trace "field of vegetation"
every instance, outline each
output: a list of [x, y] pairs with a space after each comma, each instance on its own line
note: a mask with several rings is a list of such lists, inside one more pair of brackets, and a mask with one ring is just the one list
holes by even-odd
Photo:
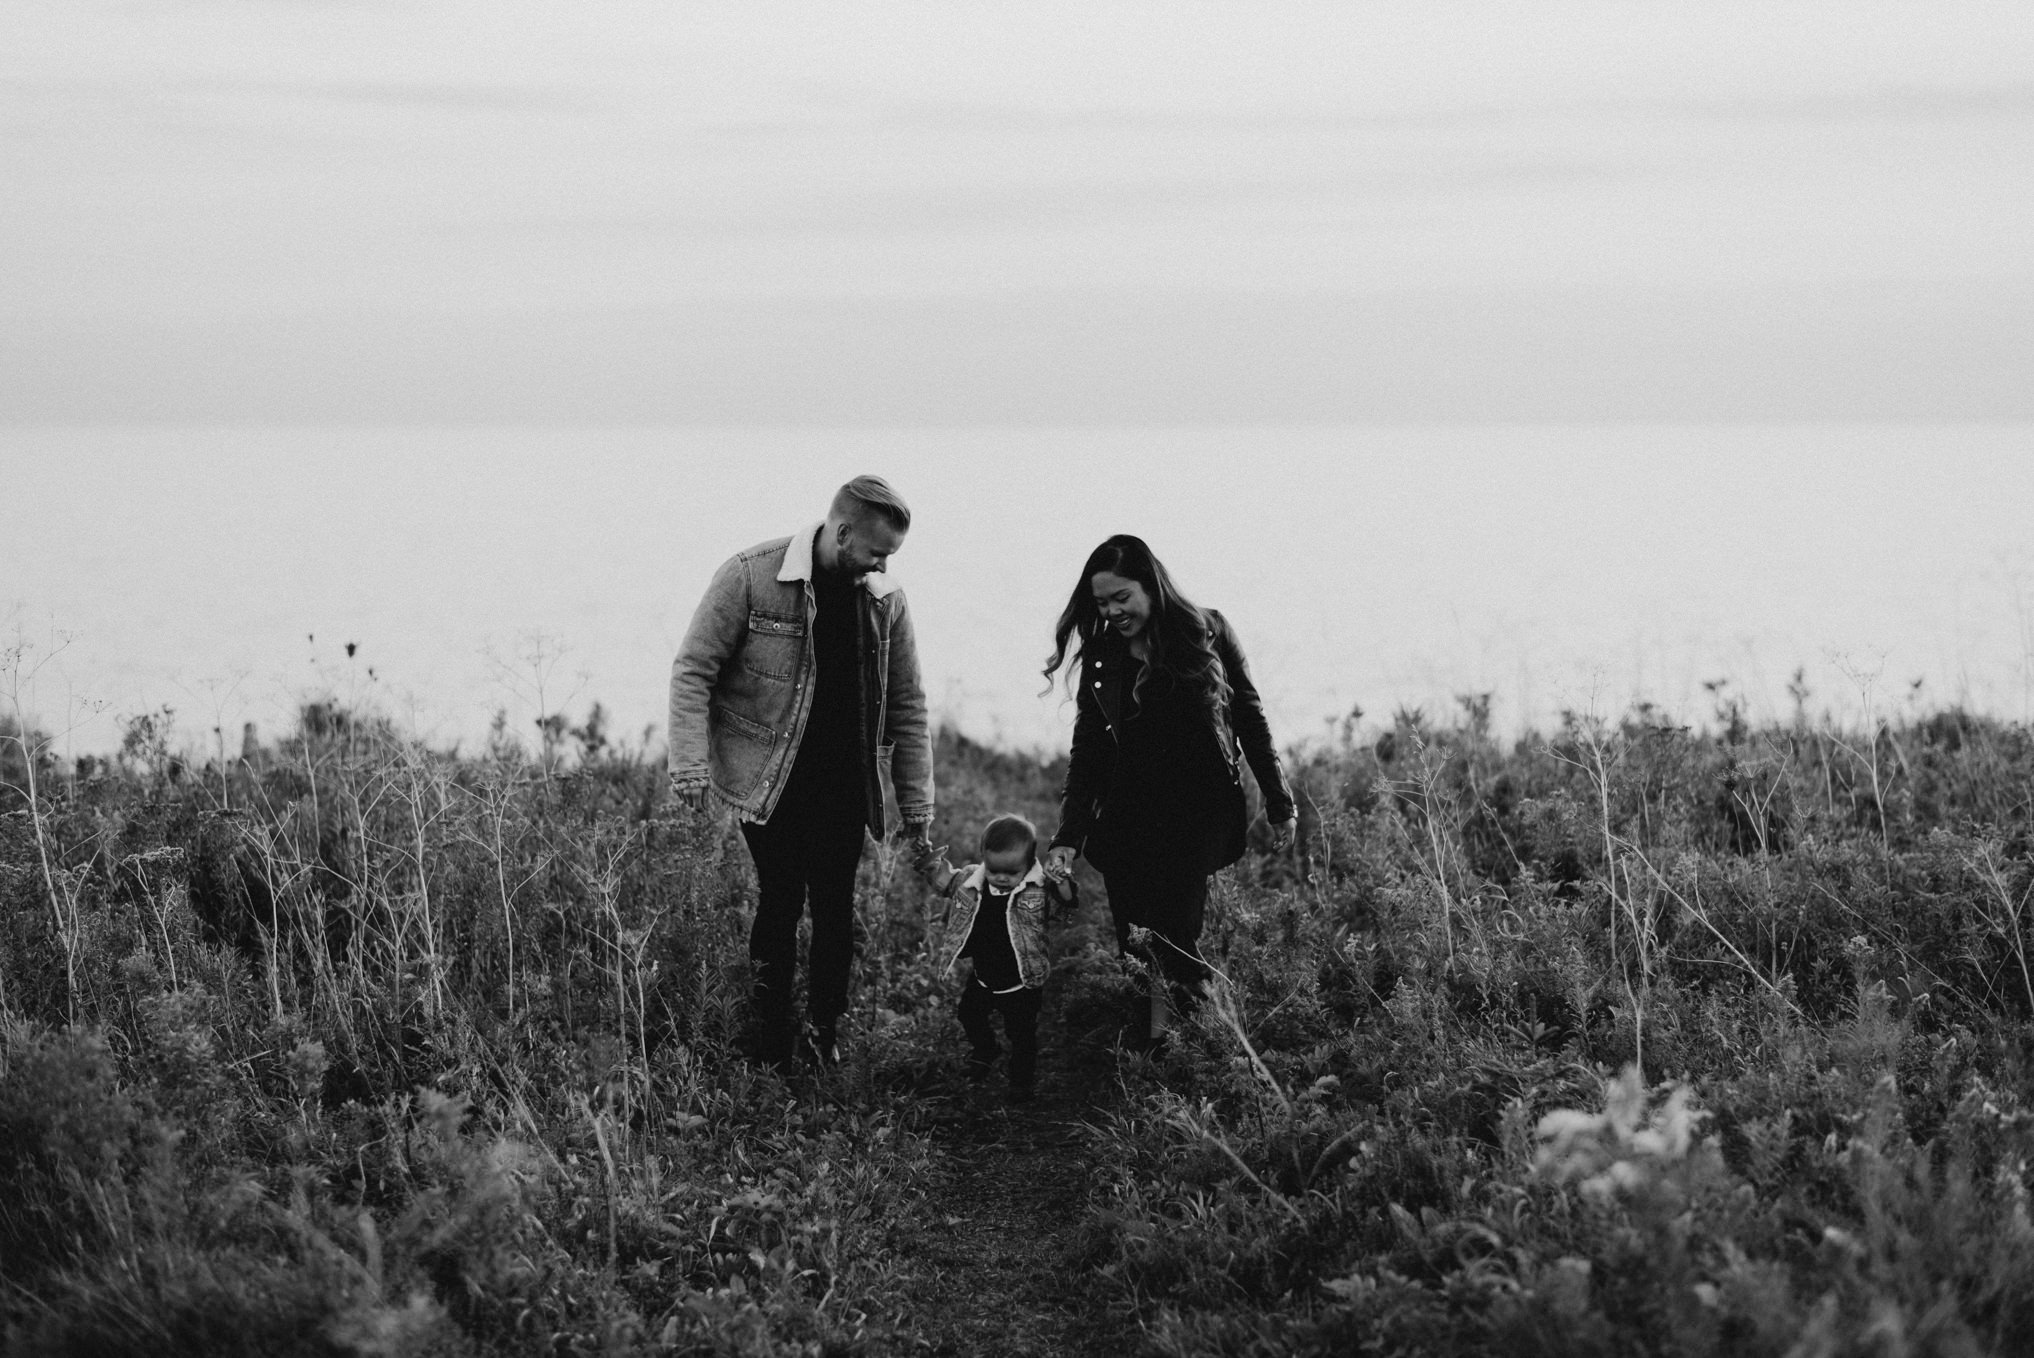
[[[1755, 727], [1723, 693], [1717, 713], [1694, 731], [1649, 708], [1508, 743], [1492, 737], [1488, 699], [1362, 724], [1292, 754], [1304, 811], [1298, 851], [1252, 854], [1217, 880], [1205, 946], [1222, 977], [1190, 1028], [1155, 1058], [1120, 1049], [1133, 986], [1108, 948], [1098, 881], [1056, 943], [1043, 1100], [1018, 1109], [964, 1080], [951, 992], [928, 953], [928, 893], [890, 849], [871, 850], [860, 882], [864, 951], [844, 1064], [778, 1078], [739, 1057], [750, 871], [732, 825], [671, 810], [655, 760], [611, 744], [597, 717], [463, 752], [429, 748], [372, 712], [307, 702], [292, 733], [224, 764], [178, 752], [165, 715], [134, 719], [119, 755], [70, 766], [21, 724], [0, 725], [0, 1314], [7, 1355], [842, 1354], [1972, 1355], [2034, 1352], [2034, 961], [2034, 740], [2027, 729], [1948, 709], [1847, 730], [1811, 716]], [[989, 814], [1014, 808], [1050, 826], [1061, 767], [942, 734], [940, 838], [963, 852]]]

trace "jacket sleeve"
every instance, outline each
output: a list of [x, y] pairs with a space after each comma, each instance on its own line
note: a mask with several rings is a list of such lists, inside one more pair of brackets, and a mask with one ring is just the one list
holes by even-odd
[[927, 707], [916, 648], [914, 627], [905, 595], [901, 589], [889, 597], [896, 611], [892, 621], [884, 728], [888, 739], [894, 743], [891, 771], [900, 817], [906, 824], [930, 822], [935, 808], [933, 761]]
[[1080, 848], [1094, 827], [1101, 800], [1107, 790], [1113, 755], [1113, 739], [1099, 704], [1085, 687], [1076, 690], [1077, 715], [1066, 778], [1062, 789], [1059, 827], [1053, 838], [1052, 847]]
[[710, 695], [723, 667], [735, 653], [747, 628], [749, 605], [746, 563], [739, 556], [729, 559], [717, 571], [695, 611], [673, 663], [670, 688], [667, 757], [669, 775], [674, 782], [699, 781], [709, 775], [708, 707]]
[[1260, 698], [1252, 680], [1240, 644], [1227, 620], [1218, 613], [1213, 615], [1215, 645], [1230, 684], [1229, 721], [1262, 794], [1266, 821], [1275, 825], [1290, 821], [1296, 813], [1296, 803], [1278, 756]]

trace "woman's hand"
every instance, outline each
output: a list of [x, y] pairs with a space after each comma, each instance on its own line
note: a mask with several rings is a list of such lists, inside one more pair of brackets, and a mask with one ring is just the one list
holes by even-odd
[[1044, 856], [1043, 867], [1045, 874], [1055, 881], [1064, 881], [1070, 876], [1076, 856], [1076, 851], [1068, 846], [1056, 846], [1049, 849]]
[[1291, 847], [1296, 837], [1297, 817], [1271, 826], [1271, 847], [1274, 852], [1283, 852]]

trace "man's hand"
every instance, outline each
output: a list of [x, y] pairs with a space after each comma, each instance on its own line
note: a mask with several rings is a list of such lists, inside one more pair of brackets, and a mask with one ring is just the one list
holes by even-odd
[[937, 891], [943, 892], [957, 873], [945, 857], [946, 846], [934, 847], [930, 841], [930, 821], [909, 821], [900, 825], [896, 839], [907, 852], [914, 870]]
[[670, 783], [670, 788], [673, 799], [680, 807], [695, 813], [702, 811], [707, 807], [709, 799], [708, 779], [704, 774], [681, 777], [673, 776]]
[[1064, 882], [1070, 878], [1077, 853], [1071, 846], [1056, 846], [1047, 850], [1043, 860], [1043, 869], [1048, 878], [1056, 882]]
[[1274, 852], [1283, 852], [1291, 847], [1296, 837], [1297, 817], [1271, 826], [1271, 847]]
[[895, 832], [895, 839], [911, 847], [916, 858], [932, 852], [930, 837], [930, 820], [903, 820]]

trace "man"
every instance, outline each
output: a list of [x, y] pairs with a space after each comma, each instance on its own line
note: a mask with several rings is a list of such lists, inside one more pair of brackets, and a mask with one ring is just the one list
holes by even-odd
[[904, 831], [929, 855], [927, 828], [934, 812], [931, 749], [912, 624], [904, 594], [884, 571], [910, 527], [910, 509], [882, 478], [861, 475], [840, 488], [823, 523], [743, 551], [720, 567], [699, 604], [674, 663], [670, 692], [669, 774], [677, 799], [697, 810], [711, 797], [736, 811], [757, 872], [759, 895], [750, 941], [757, 1056], [781, 1070], [789, 1066], [794, 1044], [792, 993], [798, 922], [809, 898], [812, 917], [808, 1005], [813, 1053], [825, 1064], [838, 1060], [838, 1022], [846, 1010], [855, 939], [853, 891], [866, 833], [885, 834], [884, 778], [892, 779]]

